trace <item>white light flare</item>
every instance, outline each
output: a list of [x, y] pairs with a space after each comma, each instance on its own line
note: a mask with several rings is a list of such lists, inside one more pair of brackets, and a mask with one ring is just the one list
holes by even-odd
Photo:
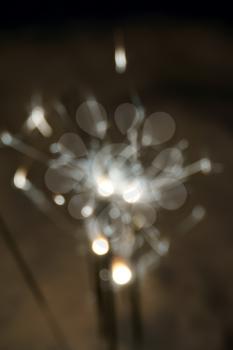
[[14, 176], [13, 181], [15, 187], [22, 190], [28, 190], [30, 187], [30, 183], [28, 179], [27, 178], [27, 172], [25, 168], [18, 168]]
[[120, 258], [115, 258], [112, 263], [111, 272], [113, 282], [118, 285], [122, 286], [127, 284], [132, 280], [133, 274], [131, 269], [127, 262], [124, 259]]
[[142, 187], [139, 181], [135, 181], [131, 183], [123, 193], [123, 197], [125, 201], [129, 203], [133, 203], [137, 202], [140, 198], [142, 194]]
[[99, 256], [106, 255], [108, 253], [109, 249], [109, 245], [108, 241], [104, 236], [100, 235], [93, 240], [92, 245], [92, 251], [97, 255], [101, 255]]
[[85, 205], [81, 210], [81, 213], [84, 218], [86, 218], [92, 215], [94, 210], [93, 211], [93, 207], [89, 205]]
[[125, 72], [126, 70], [127, 65], [127, 61], [125, 49], [122, 45], [120, 45], [116, 47], [115, 52], [115, 66], [116, 72], [121, 74]]
[[51, 127], [48, 123], [45, 117], [45, 112], [43, 108], [38, 106], [34, 108], [33, 108], [29, 117], [27, 120], [26, 125], [28, 128], [31, 131], [37, 128], [41, 134], [45, 137], [49, 137], [51, 136], [53, 131]]
[[[134, 104], [124, 103], [116, 108], [114, 116], [116, 126], [124, 138], [122, 142], [105, 137], [108, 128], [107, 114], [104, 108], [91, 96], [78, 107], [76, 114], [76, 118], [79, 128], [91, 137], [88, 150], [77, 133], [66, 132], [55, 142], [51, 138], [50, 152], [55, 155], [51, 158], [45, 154], [24, 143], [24, 138], [15, 136], [6, 131], [0, 132], [0, 146], [8, 146], [26, 155], [43, 162], [47, 167], [45, 178], [46, 185], [52, 192], [51, 199], [57, 206], [64, 206], [69, 197], [67, 209], [72, 217], [79, 220], [84, 219], [89, 241], [89, 249], [99, 258], [113, 256], [109, 269], [100, 269], [100, 279], [108, 281], [117, 286], [123, 286], [129, 284], [134, 278], [140, 267], [138, 260], [145, 257], [142, 267], [143, 271], [152, 266], [157, 266], [159, 260], [169, 252], [170, 244], [169, 240], [161, 237], [154, 225], [157, 213], [162, 208], [168, 210], [177, 209], [183, 205], [187, 197], [187, 192], [184, 184], [190, 176], [198, 172], [207, 174], [215, 169], [215, 164], [211, 162], [206, 154], [200, 159], [192, 164], [186, 166], [183, 152], [188, 146], [187, 140], [181, 140], [176, 147], [170, 147], [160, 148], [160, 145], [169, 141], [174, 134], [176, 127], [175, 122], [169, 114], [161, 112], [153, 113], [143, 120], [145, 112], [141, 105], [140, 98], [133, 96]], [[40, 210], [50, 215], [52, 207], [43, 192], [37, 189], [27, 178], [27, 171], [20, 167], [15, 173], [13, 181], [15, 187], [24, 191], [23, 193], [37, 205]], [[45, 137], [50, 137], [56, 129], [52, 129], [47, 118], [46, 110], [39, 103], [32, 108], [24, 126], [29, 133], [37, 130]], [[115, 68], [117, 73], [124, 73], [127, 68], [127, 58], [123, 40], [119, 37], [115, 49]], [[196, 206], [187, 220], [182, 223], [180, 230], [186, 232], [205, 217], [205, 209], [200, 206]], [[55, 212], [54, 219], [59, 219]], [[147, 249], [153, 250], [148, 254]], [[134, 254], [139, 250], [139, 254]]]
[[65, 197], [59, 194], [58, 194], [54, 196], [54, 202], [59, 206], [63, 206], [65, 203], [66, 202]]
[[112, 182], [109, 178], [102, 176], [97, 179], [97, 190], [100, 195], [104, 197], [108, 197], [112, 195], [114, 192], [114, 187]]
[[212, 168], [212, 167], [210, 159], [206, 158], [204, 158], [200, 160], [200, 165], [201, 171], [205, 174], [209, 174], [211, 172]]
[[5, 131], [1, 133], [0, 136], [0, 141], [6, 146], [7, 146], [11, 145], [13, 141], [13, 137], [12, 136], [8, 131]]

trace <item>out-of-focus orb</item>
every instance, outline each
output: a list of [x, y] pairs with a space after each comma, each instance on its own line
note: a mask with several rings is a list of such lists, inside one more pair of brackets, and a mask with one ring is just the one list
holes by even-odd
[[97, 255], [104, 255], [108, 253], [109, 249], [109, 244], [107, 239], [102, 236], [98, 236], [100, 237], [95, 238], [92, 243], [92, 251]]
[[142, 191], [141, 183], [140, 185], [139, 181], [134, 181], [133, 183], [129, 185], [125, 191], [123, 193], [123, 197], [125, 201], [129, 203], [134, 203], [136, 202], [140, 199]]
[[99, 103], [92, 97], [89, 98], [89, 99], [81, 104], [77, 110], [76, 115], [76, 119], [79, 126], [79, 127], [90, 135], [98, 138], [103, 139], [107, 130], [107, 114], [103, 106]]
[[97, 179], [97, 189], [99, 194], [104, 197], [108, 197], [112, 195], [114, 192], [114, 187], [112, 181], [106, 177], [101, 177]]
[[86, 205], [82, 208], [81, 212], [82, 216], [86, 218], [92, 215], [93, 213], [93, 207], [89, 206], [91, 205]]
[[202, 220], [206, 213], [205, 208], [199, 205], [197, 206], [195, 206], [192, 211], [192, 216], [195, 220], [200, 221], [198, 220]]
[[126, 55], [125, 50], [123, 46], [118, 46], [115, 51], [115, 66], [117, 73], [124, 73], [126, 69], [127, 63]]
[[0, 138], [1, 142], [5, 145], [10, 145], [12, 143], [13, 139], [12, 135], [9, 132], [5, 131], [0, 134]]
[[162, 239], [164, 240], [159, 241], [157, 247], [158, 253], [163, 256], [163, 255], [167, 254], [169, 249], [170, 245], [169, 241], [166, 239]]
[[157, 112], [152, 114], [146, 119], [146, 120], [144, 124], [142, 136], [142, 145], [145, 146], [159, 145], [163, 143], [168, 141], [174, 134], [176, 128], [174, 119], [168, 114], [163, 112]]
[[26, 176], [27, 174], [25, 169], [24, 168], [20, 168], [18, 169], [17, 169], [16, 173], [15, 173], [13, 181], [16, 188], [24, 190], [27, 190], [29, 187], [29, 181], [28, 181]]
[[201, 158], [200, 164], [201, 170], [204, 174], [208, 174], [212, 169], [211, 161], [207, 158], [203, 158], [202, 160]]
[[57, 205], [61, 206], [65, 204], [65, 197], [59, 194], [58, 194], [54, 196], [54, 201]]
[[125, 285], [129, 283], [131, 281], [132, 277], [132, 272], [129, 266], [125, 260], [123, 259], [117, 258], [113, 260], [112, 265], [112, 279], [115, 284], [120, 285]]

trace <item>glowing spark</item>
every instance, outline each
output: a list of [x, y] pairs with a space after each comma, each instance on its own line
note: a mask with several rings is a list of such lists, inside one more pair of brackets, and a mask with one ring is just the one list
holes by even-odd
[[34, 130], [36, 127], [44, 137], [49, 137], [51, 136], [53, 131], [51, 127], [45, 118], [45, 114], [44, 109], [38, 106], [37, 105], [31, 112], [31, 114], [28, 119], [26, 123], [27, 126], [29, 130]]
[[97, 255], [106, 255], [108, 253], [109, 249], [109, 244], [107, 239], [103, 236], [98, 236], [100, 237], [95, 238], [93, 242], [92, 243], [92, 251]]
[[[56, 195], [52, 196], [54, 202], [59, 206], [65, 205], [66, 200], [62, 193], [71, 193], [67, 208], [72, 217], [79, 219], [85, 219], [85, 223], [92, 250], [97, 255], [106, 255], [110, 249], [113, 256], [122, 257], [113, 259], [111, 269], [111, 280], [118, 285], [124, 285], [130, 282], [134, 273], [131, 268], [130, 260], [138, 248], [143, 246], [141, 255], [149, 256], [149, 265], [156, 265], [158, 260], [169, 251], [169, 240], [160, 237], [158, 231], [154, 226], [157, 211], [161, 208], [172, 210], [180, 208], [184, 203], [187, 197], [187, 191], [184, 184], [190, 176], [199, 172], [207, 174], [214, 169], [215, 165], [207, 158], [203, 158], [189, 165], [184, 165], [184, 157], [183, 152], [188, 146], [187, 140], [181, 140], [176, 146], [153, 150], [152, 146], [161, 145], [171, 139], [175, 131], [175, 122], [169, 114], [162, 112], [153, 113], [146, 118], [138, 112], [141, 106], [128, 103], [121, 104], [116, 110], [114, 116], [116, 126], [124, 137], [124, 141], [120, 143], [108, 143], [104, 138], [108, 128], [107, 114], [103, 106], [97, 102], [94, 98], [90, 98], [79, 106], [76, 113], [76, 118], [79, 128], [94, 138], [90, 143], [91, 147], [87, 149], [80, 136], [74, 133], [66, 133], [49, 145], [49, 150], [53, 155], [52, 159], [26, 144], [19, 138], [6, 131], [0, 134], [0, 144], [13, 148], [34, 159], [42, 162], [48, 166], [45, 176], [46, 185]], [[44, 193], [35, 187], [27, 178], [25, 169], [20, 168], [15, 172], [14, 181], [15, 187], [25, 190], [30, 189], [24, 192], [43, 212], [50, 214], [52, 205], [48, 202]], [[37, 106], [32, 111], [26, 123], [27, 128], [31, 130], [38, 129], [43, 136], [50, 137], [53, 131], [45, 118], [45, 112], [43, 108]], [[204, 217], [205, 211], [203, 207], [197, 205], [181, 226], [181, 231], [190, 229]], [[127, 62], [125, 50], [121, 40], [116, 46], [115, 53], [116, 72], [122, 73], [126, 70]], [[146, 253], [146, 248], [152, 249], [152, 255]], [[135, 262], [139, 269], [140, 258]], [[150, 147], [148, 159], [146, 147]], [[144, 270], [148, 263], [143, 261]]]
[[133, 203], [137, 202], [140, 198], [141, 196], [142, 190], [141, 186], [139, 182], [136, 181], [134, 182], [128, 186], [127, 190], [123, 192], [123, 197], [125, 201], [129, 203]]
[[86, 218], [92, 215], [93, 213], [93, 208], [89, 205], [87, 205], [83, 207], [81, 211], [82, 216]]
[[116, 258], [118, 259], [114, 259], [112, 263], [112, 279], [116, 285], [125, 285], [129, 283], [131, 281], [132, 277], [132, 272], [129, 266], [126, 261], [122, 260], [124, 259]]
[[3, 144], [8, 146], [11, 145], [12, 141], [13, 143], [13, 138], [11, 134], [9, 132], [5, 131], [6, 132], [2, 132], [0, 135], [0, 139]]
[[57, 205], [61, 206], [65, 204], [65, 197], [59, 194], [58, 194], [54, 196], [54, 201]]
[[25, 169], [23, 168], [18, 168], [16, 172], [13, 179], [14, 184], [16, 188], [24, 190], [28, 190], [30, 186], [30, 182], [27, 179], [27, 173]]
[[211, 162], [208, 158], [204, 158], [200, 160], [200, 164], [201, 170], [204, 174], [206, 174], [210, 173], [212, 168], [211, 163]]
[[101, 177], [97, 179], [97, 190], [100, 195], [104, 197], [108, 197], [112, 195], [114, 192], [114, 188], [113, 184], [111, 180], [105, 177]]
[[115, 64], [116, 72], [119, 73], [124, 73], [126, 70], [127, 62], [125, 50], [123, 46], [117, 46], [115, 50]]

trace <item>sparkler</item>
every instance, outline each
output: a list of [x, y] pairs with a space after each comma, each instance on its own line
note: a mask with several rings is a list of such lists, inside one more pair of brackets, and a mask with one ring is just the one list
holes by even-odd
[[[213, 164], [207, 157], [188, 165], [184, 162], [184, 152], [188, 145], [186, 139], [173, 146], [167, 146], [167, 142], [173, 137], [176, 127], [175, 121], [168, 113], [157, 112], [147, 116], [143, 107], [129, 103], [119, 105], [114, 114], [115, 128], [108, 119], [104, 107], [93, 98], [89, 98], [78, 107], [76, 114], [76, 120], [81, 132], [86, 134], [85, 143], [77, 132], [70, 131], [65, 133], [58, 139], [54, 141], [55, 129], [41, 104], [33, 106], [23, 128], [27, 133], [38, 132], [45, 138], [49, 139], [53, 138], [45, 154], [25, 143], [22, 138], [5, 131], [0, 134], [0, 146], [10, 147], [47, 166], [44, 178], [52, 200], [59, 207], [66, 206], [70, 215], [77, 220], [83, 220], [92, 253], [100, 259], [106, 256], [105, 260], [100, 260], [97, 271], [98, 277], [97, 290], [101, 290], [101, 282], [108, 283], [113, 289], [122, 287], [145, 275], [146, 271], [157, 264], [160, 258], [169, 252], [170, 239], [162, 237], [156, 225], [157, 214], [162, 210], [176, 210], [184, 204], [188, 195], [185, 185], [190, 176], [199, 172], [207, 174], [213, 170]], [[15, 173], [13, 183], [16, 188], [22, 191], [43, 211], [57, 220], [57, 216], [52, 213], [51, 205], [44, 192], [38, 189], [30, 178], [29, 169], [21, 167]], [[205, 216], [205, 209], [197, 205], [186, 220], [181, 223], [181, 230], [188, 230]], [[115, 52], [116, 71], [121, 74], [126, 70], [127, 62], [124, 46], [119, 44]], [[111, 128], [121, 135], [121, 143], [111, 143], [108, 132]], [[64, 107], [60, 104], [54, 108], [60, 114], [62, 120], [67, 117]], [[65, 125], [73, 125], [68, 121]], [[103, 265], [100, 261], [107, 261]]]
[[[176, 210], [184, 204], [188, 195], [185, 185], [190, 176], [199, 172], [207, 174], [213, 170], [213, 163], [207, 158], [203, 158], [191, 164], [185, 165], [184, 152], [187, 145], [187, 140], [182, 140], [174, 146], [166, 146], [168, 141], [174, 136], [176, 126], [174, 120], [168, 113], [158, 112], [146, 116], [142, 106], [138, 107], [130, 103], [125, 103], [117, 107], [114, 115], [116, 132], [121, 134], [121, 143], [109, 143], [108, 131], [111, 127], [105, 109], [93, 98], [82, 103], [77, 110], [76, 121], [81, 131], [89, 135], [84, 143], [79, 134], [70, 131], [65, 133], [58, 139], [50, 143], [45, 154], [27, 144], [20, 138], [7, 131], [0, 133], [0, 141], [2, 146], [13, 148], [47, 167], [44, 177], [47, 188], [51, 193], [50, 198], [58, 207], [65, 206], [72, 217], [83, 222], [90, 244], [90, 249], [99, 261], [96, 265], [96, 293], [99, 299], [100, 317], [103, 322], [106, 336], [112, 347], [116, 342], [116, 332], [111, 328], [112, 337], [109, 338], [109, 324], [115, 325], [114, 303], [113, 294], [114, 290], [129, 284], [138, 285], [138, 279], [142, 278], [148, 269], [156, 267], [161, 257], [167, 254], [170, 245], [169, 238], [161, 235], [155, 223], [160, 210]], [[57, 216], [51, 209], [51, 203], [44, 192], [37, 188], [31, 179], [29, 169], [21, 167], [16, 170], [13, 180], [14, 186], [21, 191], [44, 212], [58, 223]], [[36, 106], [29, 116], [23, 130], [39, 132], [41, 137], [50, 138], [54, 133], [52, 123], [45, 118], [46, 113], [41, 106]], [[196, 206], [189, 217], [181, 223], [180, 231], [189, 230], [205, 216], [204, 207]], [[131, 318], [135, 336], [139, 338], [140, 320], [140, 311], [134, 295], [136, 289], [130, 287], [132, 315], [137, 315], [137, 319]], [[152, 159], [148, 162], [148, 153]]]
[[[94, 99], [90, 99], [80, 105], [77, 111], [76, 118], [79, 128], [89, 134], [92, 140], [88, 149], [81, 138], [77, 133], [70, 132], [66, 133], [49, 146], [50, 158], [26, 144], [19, 138], [6, 131], [0, 135], [1, 144], [18, 150], [33, 158], [46, 164], [45, 181], [48, 188], [53, 194], [53, 201], [59, 206], [66, 205], [71, 216], [77, 219], [83, 219], [93, 253], [100, 255], [107, 254], [110, 249], [113, 256], [122, 259], [121, 268], [125, 263], [125, 268], [130, 269], [127, 265], [141, 245], [149, 245], [154, 253], [154, 262], [169, 250], [169, 241], [162, 238], [158, 230], [153, 230], [158, 212], [162, 209], [173, 210], [180, 208], [185, 202], [187, 195], [185, 183], [191, 175], [200, 172], [207, 175], [212, 169], [212, 162], [207, 158], [203, 158], [189, 165], [184, 165], [184, 140], [175, 146], [161, 149], [161, 145], [166, 143], [175, 133], [175, 121], [168, 113], [154, 113], [146, 118], [141, 109], [129, 103], [122, 104], [115, 110], [115, 123], [123, 138], [123, 142], [113, 144], [106, 141], [108, 125], [106, 110]], [[53, 129], [45, 118], [45, 112], [41, 106], [36, 106], [31, 112], [25, 126], [32, 130], [32, 123], [45, 138], [52, 135]], [[13, 181], [15, 187], [27, 193], [29, 198], [40, 197], [41, 193], [27, 177], [27, 170], [21, 167], [15, 173]], [[133, 267], [134, 271], [130, 271], [130, 276], [138, 270], [144, 273], [147, 265], [141, 255]], [[193, 221], [199, 221], [204, 215], [204, 208], [192, 212]], [[113, 283], [121, 285], [129, 283], [132, 278], [112, 278]], [[145, 166], [148, 148], [154, 155], [149, 165]], [[150, 256], [149, 262], [153, 262]]]
[[[110, 254], [106, 261], [108, 265], [99, 265], [98, 278], [113, 287], [118, 288], [133, 282], [135, 278], [142, 278], [148, 269], [157, 265], [159, 259], [169, 251], [169, 238], [163, 238], [155, 224], [158, 213], [163, 209], [168, 211], [178, 209], [185, 203], [187, 196], [185, 183], [190, 176], [199, 172], [207, 174], [213, 170], [213, 164], [207, 157], [188, 165], [184, 163], [184, 150], [188, 143], [184, 139], [176, 145], [162, 148], [174, 135], [176, 126], [173, 118], [168, 113], [156, 112], [146, 117], [143, 108], [127, 103], [118, 106], [115, 112], [115, 124], [123, 139], [121, 143], [110, 143], [107, 139], [109, 125], [105, 109], [94, 98], [82, 103], [77, 110], [76, 117], [77, 123], [80, 129], [89, 135], [88, 148], [77, 133], [69, 132], [62, 135], [56, 142], [52, 141], [49, 147], [49, 156], [35, 149], [7, 131], [1, 133], [0, 138], [1, 145], [15, 149], [29, 157], [46, 165], [45, 182], [52, 194], [50, 197], [57, 206], [66, 206], [70, 215], [75, 219], [83, 220], [92, 252], [97, 256], [102, 256]], [[34, 185], [28, 175], [28, 169], [21, 167], [15, 173], [13, 180], [14, 186], [22, 191], [47, 215], [52, 215], [51, 206], [45, 194]], [[45, 117], [45, 112], [41, 106], [36, 106], [31, 112], [24, 126], [28, 131], [37, 130], [43, 137], [50, 138], [55, 131]], [[186, 230], [191, 228], [205, 216], [205, 209], [197, 205], [193, 210], [189, 218], [181, 224], [181, 230]], [[147, 153], [153, 154], [148, 166]], [[113, 324], [112, 316], [106, 313]], [[109, 274], [103, 274], [102, 271], [109, 271]], [[101, 280], [97, 290], [101, 289]], [[138, 329], [138, 320], [134, 327]]]

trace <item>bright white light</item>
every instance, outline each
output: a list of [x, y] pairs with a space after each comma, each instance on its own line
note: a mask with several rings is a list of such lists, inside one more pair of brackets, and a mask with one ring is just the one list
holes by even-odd
[[81, 211], [82, 216], [86, 218], [90, 216], [90, 214], [91, 216], [93, 212], [93, 208], [89, 205], [87, 205], [83, 207]]
[[126, 69], [127, 63], [126, 55], [124, 47], [120, 46], [115, 49], [115, 63], [116, 71], [119, 73], [124, 73]]
[[99, 177], [101, 178], [97, 179], [97, 187], [98, 193], [102, 196], [107, 197], [111, 196], [114, 192], [114, 188], [113, 184], [111, 180], [105, 177]]
[[106, 238], [102, 236], [98, 236], [100, 237], [95, 238], [93, 242], [92, 243], [92, 250], [95, 254], [100, 255], [104, 255], [108, 253], [109, 249], [109, 244]]
[[40, 107], [36, 107], [32, 110], [31, 114], [31, 118], [35, 126], [37, 127], [43, 122], [44, 118], [44, 110]]
[[50, 137], [52, 133], [52, 129], [45, 118], [45, 114], [44, 109], [38, 106], [34, 108], [33, 109], [29, 117], [26, 124], [29, 130], [33, 130], [36, 128], [39, 130], [44, 137]]
[[203, 173], [207, 174], [211, 171], [212, 167], [211, 162], [208, 158], [204, 158], [200, 160], [200, 164], [201, 170]]
[[18, 169], [17, 169], [16, 173], [15, 173], [13, 181], [16, 188], [20, 189], [25, 190], [29, 189], [29, 186], [30, 184], [26, 177], [27, 174], [25, 169], [24, 168], [20, 168]]
[[137, 181], [134, 182], [128, 186], [128, 187], [123, 193], [123, 197], [125, 201], [129, 203], [133, 203], [137, 202], [140, 198], [141, 197], [142, 189], [140, 183]]
[[132, 277], [132, 272], [130, 268], [126, 262], [122, 259], [118, 258], [114, 260], [113, 259], [112, 268], [112, 280], [118, 285], [125, 285], [129, 283], [131, 281]]
[[59, 194], [54, 196], [54, 201], [57, 205], [61, 206], [65, 204], [65, 197]]
[[13, 140], [12, 135], [8, 132], [4, 131], [6, 132], [2, 132], [0, 136], [1, 142], [5, 145], [9, 145], [11, 144]]

